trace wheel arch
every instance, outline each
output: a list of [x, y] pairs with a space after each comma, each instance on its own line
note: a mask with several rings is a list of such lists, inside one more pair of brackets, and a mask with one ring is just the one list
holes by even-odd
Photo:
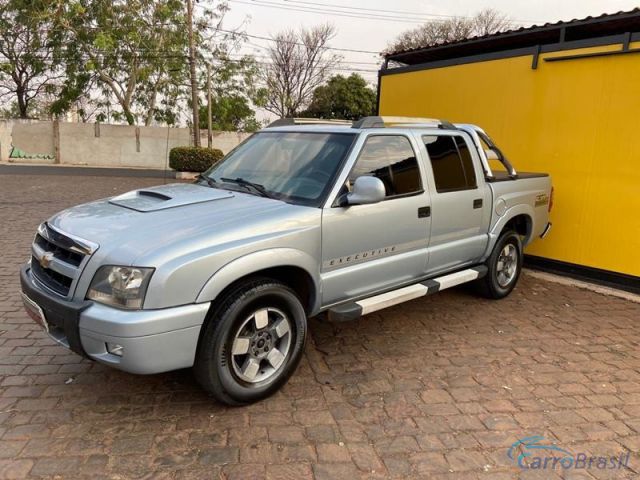
[[497, 241], [505, 230], [512, 229], [522, 236], [522, 245], [523, 247], [529, 244], [533, 237], [533, 224], [534, 212], [532, 206], [521, 204], [508, 209], [498, 220], [494, 225], [489, 234], [489, 242], [484, 256], [485, 260], [491, 253]]
[[320, 284], [318, 275], [311, 274], [318, 268], [313, 258], [306, 253], [295, 249], [282, 248], [280, 249], [272, 249], [256, 252], [239, 258], [225, 265], [213, 274], [198, 294], [196, 302], [214, 302], [225, 294], [250, 278], [261, 277], [269, 278], [280, 281], [294, 290], [300, 299], [307, 314], [311, 315], [318, 310], [320, 301]]
[[523, 245], [528, 244], [532, 236], [533, 228], [533, 221], [531, 216], [525, 213], [521, 213], [514, 216], [509, 220], [505, 224], [500, 232], [499, 236], [505, 231], [509, 230], [513, 230], [521, 236], [523, 237]]

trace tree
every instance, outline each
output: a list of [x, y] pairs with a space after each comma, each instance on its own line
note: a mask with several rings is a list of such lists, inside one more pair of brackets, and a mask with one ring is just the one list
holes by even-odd
[[[215, 66], [212, 70], [212, 128], [216, 130], [253, 132], [260, 128], [260, 124], [255, 117], [255, 112], [251, 104], [259, 101], [257, 97], [260, 91], [256, 86], [259, 76], [259, 68], [254, 58], [250, 56], [244, 56], [236, 60], [231, 59], [226, 53], [218, 52]], [[207, 105], [202, 105], [200, 109], [200, 125], [207, 125]]]
[[475, 16], [473, 20], [475, 29], [474, 34], [480, 36], [487, 35], [510, 29], [513, 25], [507, 16], [496, 10], [489, 8], [481, 11]]
[[[185, 9], [185, 0], [47, 0], [58, 6], [49, 8], [66, 45], [65, 54], [66, 81], [63, 88], [64, 94], [54, 106], [55, 111], [63, 112], [79, 104], [84, 96], [99, 108], [90, 114], [97, 119], [123, 120], [130, 124], [177, 123], [186, 119], [185, 113], [200, 102], [203, 66], [220, 51], [226, 51], [238, 42], [237, 35], [222, 34], [220, 27], [225, 14], [229, 9], [226, 1], [212, 0], [189, 0]], [[187, 122], [197, 128], [198, 114], [188, 116]], [[190, 27], [193, 32], [193, 48], [190, 48]]]
[[[246, 97], [236, 94], [217, 96], [212, 99], [212, 130], [231, 131], [254, 132], [260, 128], [260, 124], [255, 117], [255, 113], [249, 101]], [[201, 125], [205, 125], [207, 121], [207, 106], [205, 105], [200, 107], [200, 115], [199, 120]]]
[[93, 77], [104, 97], [114, 99], [121, 110], [113, 114], [115, 119], [119, 115], [130, 124], [135, 124], [141, 119], [147, 126], [155, 120], [163, 120], [169, 123], [174, 119], [157, 106], [160, 96], [167, 105], [177, 102], [176, 86], [181, 84], [185, 75], [184, 54], [187, 40], [184, 29], [184, 3], [180, 0], [78, 0], [60, 1], [56, 16], [58, 31], [65, 32], [66, 48], [65, 47], [67, 80], [64, 90], [66, 94], [54, 108], [59, 111], [67, 110], [73, 101], [86, 92], [87, 86]]
[[355, 120], [364, 116], [373, 115], [375, 111], [376, 94], [367, 84], [364, 78], [354, 73], [348, 77], [337, 75], [330, 78], [326, 85], [317, 87], [313, 92], [312, 99], [307, 109], [301, 115], [305, 117], [316, 117], [328, 119], [340, 119]]
[[511, 22], [506, 15], [492, 9], [485, 9], [471, 18], [456, 17], [445, 20], [436, 20], [428, 22], [414, 29], [408, 30], [399, 35], [394, 41], [389, 44], [385, 51], [386, 54], [418, 48], [423, 48], [443, 43], [461, 40], [476, 36], [480, 36], [499, 32], [511, 28]]
[[61, 86], [62, 72], [56, 68], [55, 56], [58, 51], [52, 35], [52, 26], [43, 13], [47, 7], [46, 2], [35, 0], [3, 0], [0, 4], [0, 99], [6, 103], [6, 99], [16, 104], [16, 112], [20, 118], [29, 118], [34, 105], [38, 98], [42, 99], [46, 93], [50, 95]]
[[329, 75], [332, 66], [339, 62], [340, 57], [331, 53], [327, 46], [328, 42], [335, 36], [335, 29], [332, 25], [326, 24], [297, 32], [290, 30], [278, 33], [273, 38], [274, 42], [267, 52], [271, 62], [264, 72], [263, 78], [266, 85], [262, 106], [268, 111], [282, 117], [290, 117], [304, 108], [310, 100], [314, 89], [324, 83]]

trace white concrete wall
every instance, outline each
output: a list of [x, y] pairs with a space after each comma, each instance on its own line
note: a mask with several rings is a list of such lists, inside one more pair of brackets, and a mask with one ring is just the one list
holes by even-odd
[[188, 129], [179, 129], [152, 127], [137, 127], [121, 125], [69, 123], [60, 123], [60, 164], [95, 166], [134, 167], [163, 169], [167, 165], [168, 151], [175, 146], [189, 144]]
[[[214, 131], [213, 130], [212, 141], [213, 148], [217, 148], [221, 150], [226, 154], [251, 135], [246, 133], [238, 132]], [[201, 146], [207, 147], [208, 143], [207, 135], [207, 131], [201, 129], [200, 134], [200, 138]]]
[[[70, 165], [103, 166], [108, 167], [132, 167], [158, 169], [165, 169], [168, 165], [168, 153], [172, 147], [190, 145], [192, 140], [189, 128], [176, 128], [99, 124], [91, 124], [58, 122], [59, 163]], [[56, 142], [53, 122], [40, 122], [32, 124], [0, 124], [0, 147], [2, 151], [2, 160], [7, 160], [10, 150], [9, 146], [5, 156], [5, 142], [13, 145], [30, 154], [43, 154], [54, 155]], [[213, 132], [213, 147], [222, 150], [225, 154], [250, 135], [250, 134], [234, 132]], [[207, 146], [207, 133], [205, 129], [201, 134], [201, 145]], [[10, 127], [13, 136], [6, 136]]]
[[[24, 132], [30, 132], [30, 125], [41, 123], [35, 120], [10, 119], [0, 120], [0, 161], [8, 161], [14, 142], [12, 137], [15, 128], [15, 133], [19, 138]], [[28, 149], [24, 150], [30, 153], [38, 154], [53, 155], [53, 134], [51, 122], [42, 122], [41, 127], [33, 127], [33, 135], [27, 133], [28, 137], [33, 137], [32, 139], [22, 138], [23, 142], [26, 146], [33, 146], [34, 151]], [[29, 126], [27, 129], [21, 128], [24, 126]]]

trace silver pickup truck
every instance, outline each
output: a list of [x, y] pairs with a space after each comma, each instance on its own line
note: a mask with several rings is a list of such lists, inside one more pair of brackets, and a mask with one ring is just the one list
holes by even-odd
[[331, 321], [344, 321], [473, 280], [487, 297], [499, 299], [509, 294], [516, 284], [522, 265], [523, 247], [548, 232], [553, 189], [548, 174], [517, 173], [491, 139], [477, 126], [426, 119], [367, 117], [353, 123], [281, 120], [249, 138], [192, 184], [172, 184], [142, 189], [64, 210], [40, 225], [31, 246], [31, 259], [20, 271], [25, 309], [57, 342], [81, 355], [128, 372], [150, 374], [193, 366], [199, 382], [221, 402], [244, 405], [272, 394], [292, 375], [304, 351], [308, 317], [322, 314]]

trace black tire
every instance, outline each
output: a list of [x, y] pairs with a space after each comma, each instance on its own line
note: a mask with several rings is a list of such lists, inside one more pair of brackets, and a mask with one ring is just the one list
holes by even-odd
[[[295, 292], [280, 282], [264, 278], [257, 278], [236, 286], [212, 311], [203, 328], [195, 360], [194, 371], [198, 382], [219, 401], [231, 405], [244, 405], [264, 399], [277, 391], [294, 372], [301, 359], [306, 339], [307, 323], [305, 311]], [[288, 334], [288, 348], [276, 369], [269, 358], [254, 355], [265, 355], [273, 349], [282, 349]], [[287, 322], [288, 333], [281, 334], [276, 327], [284, 318]], [[259, 328], [259, 316], [263, 320], [267, 314], [268, 327]], [[236, 340], [240, 348], [233, 350]], [[255, 330], [255, 334], [247, 335], [251, 329]], [[238, 354], [246, 348], [247, 354]], [[253, 375], [250, 381], [246, 379]]]
[[[478, 280], [477, 285], [481, 294], [490, 299], [501, 299], [509, 295], [516, 285], [522, 269], [523, 258], [521, 237], [513, 230], [509, 230], [502, 233], [497, 242], [490, 256], [485, 263], [488, 269], [487, 274], [482, 279]], [[512, 277], [508, 275], [501, 277], [498, 269], [500, 261], [504, 261], [502, 257], [504, 248], [510, 246], [514, 247], [516, 256], [514, 265], [515, 271]], [[510, 280], [505, 284], [507, 278]]]

